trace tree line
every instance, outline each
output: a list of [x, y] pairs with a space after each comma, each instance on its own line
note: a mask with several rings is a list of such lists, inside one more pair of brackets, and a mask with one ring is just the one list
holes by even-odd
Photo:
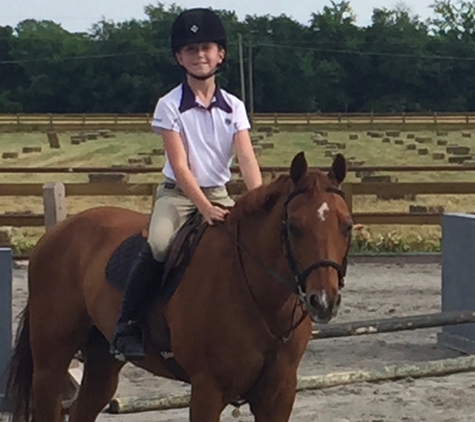
[[[241, 97], [239, 54], [239, 33], [243, 41], [245, 80], [248, 108], [250, 104], [248, 70], [251, 56], [254, 112], [348, 112], [475, 111], [475, 1], [453, 0], [436, 0], [432, 6], [433, 18], [422, 20], [403, 5], [393, 8], [374, 8], [370, 25], [358, 27], [349, 1], [332, 2], [320, 12], [311, 14], [308, 24], [302, 24], [285, 15], [275, 16], [247, 16], [241, 21], [233, 11], [217, 10], [225, 23], [228, 34], [228, 56], [226, 68], [219, 76], [220, 86]], [[183, 75], [171, 54], [169, 41], [171, 24], [182, 9], [174, 5], [167, 8], [159, 3], [145, 7], [146, 19], [112, 22], [105, 19], [96, 23], [86, 32], [69, 32], [53, 21], [28, 19], [18, 23], [16, 27], [0, 26], [0, 113], [36, 112], [41, 113], [151, 113], [158, 98], [183, 80]]]

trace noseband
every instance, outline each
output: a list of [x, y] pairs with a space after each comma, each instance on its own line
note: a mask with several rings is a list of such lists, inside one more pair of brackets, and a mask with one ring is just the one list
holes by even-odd
[[[292, 192], [284, 203], [284, 214], [281, 225], [281, 237], [284, 249], [284, 253], [289, 267], [293, 276], [293, 280], [291, 284], [292, 291], [298, 295], [302, 302], [305, 301], [305, 284], [307, 279], [313, 271], [323, 267], [329, 267], [333, 268], [337, 271], [339, 280], [339, 287], [343, 289], [347, 268], [347, 258], [351, 241], [350, 237], [343, 261], [341, 264], [329, 259], [322, 259], [312, 264], [302, 271], [299, 271], [297, 262], [293, 253], [290, 241], [290, 229], [288, 219], [288, 205], [295, 197], [308, 191], [308, 189], [300, 189]], [[333, 187], [327, 187], [326, 191], [338, 194], [343, 198], [345, 198], [344, 192], [337, 188]]]

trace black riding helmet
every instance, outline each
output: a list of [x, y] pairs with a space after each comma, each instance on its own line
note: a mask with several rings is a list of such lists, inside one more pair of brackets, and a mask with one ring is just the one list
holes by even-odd
[[[172, 26], [171, 43], [172, 51], [174, 55], [183, 47], [187, 45], [198, 43], [215, 42], [221, 47], [226, 50], [226, 33], [225, 28], [219, 16], [209, 9], [201, 8], [193, 8], [183, 12], [177, 17]], [[224, 63], [223, 59], [223, 63], [218, 67], [217, 72]], [[205, 78], [198, 78], [203, 80], [213, 75], [210, 75]]]

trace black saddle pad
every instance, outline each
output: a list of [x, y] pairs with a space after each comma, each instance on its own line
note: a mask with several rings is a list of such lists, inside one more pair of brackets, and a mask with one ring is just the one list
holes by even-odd
[[106, 268], [106, 279], [111, 285], [122, 293], [125, 293], [127, 278], [132, 264], [139, 252], [145, 244], [146, 240], [140, 232], [125, 239], [113, 253], [108, 262]]
[[[159, 299], [162, 304], [166, 303], [171, 297], [178, 286], [189, 262], [206, 228], [206, 224], [203, 224], [200, 214], [197, 212], [189, 216], [184, 225], [180, 228], [171, 244], [166, 257], [165, 272], [162, 280], [149, 280], [153, 285], [160, 288], [151, 290], [155, 300]], [[124, 293], [126, 288], [128, 275], [135, 259], [147, 240], [141, 233], [136, 233], [123, 241], [112, 254], [106, 266], [105, 273], [107, 281], [120, 292]]]

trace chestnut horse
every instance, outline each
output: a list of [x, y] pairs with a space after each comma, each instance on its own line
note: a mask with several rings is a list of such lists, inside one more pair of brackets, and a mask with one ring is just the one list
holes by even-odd
[[[352, 227], [351, 217], [339, 186], [347, 174], [344, 156], [337, 155], [329, 172], [309, 172], [304, 154], [299, 152], [292, 160], [290, 173], [240, 196], [225, 222], [207, 227], [174, 294], [159, 311], [153, 300], [148, 311], [148, 322], [153, 332], [153, 312], [162, 312], [168, 324], [174, 356], [191, 383], [190, 422], [218, 422], [225, 407], [241, 399], [248, 404], [257, 422], [283, 422], [289, 420], [295, 399], [298, 367], [311, 336], [311, 322], [326, 322], [336, 315], [340, 302]], [[65, 418], [61, 405], [63, 384], [71, 360], [80, 349], [84, 355], [84, 374], [77, 400], [69, 410], [69, 421], [74, 422], [93, 422], [116, 393], [120, 371], [124, 363], [108, 352], [121, 304], [122, 294], [105, 279], [105, 268], [109, 258], [123, 240], [147, 228], [148, 215], [116, 207], [96, 207], [77, 214], [57, 224], [40, 239], [31, 255], [28, 270], [29, 296], [18, 332], [9, 372], [8, 399], [13, 407], [13, 421], [58, 422]], [[175, 379], [164, 363], [152, 336], [146, 340], [146, 359], [132, 363], [159, 376]]]

